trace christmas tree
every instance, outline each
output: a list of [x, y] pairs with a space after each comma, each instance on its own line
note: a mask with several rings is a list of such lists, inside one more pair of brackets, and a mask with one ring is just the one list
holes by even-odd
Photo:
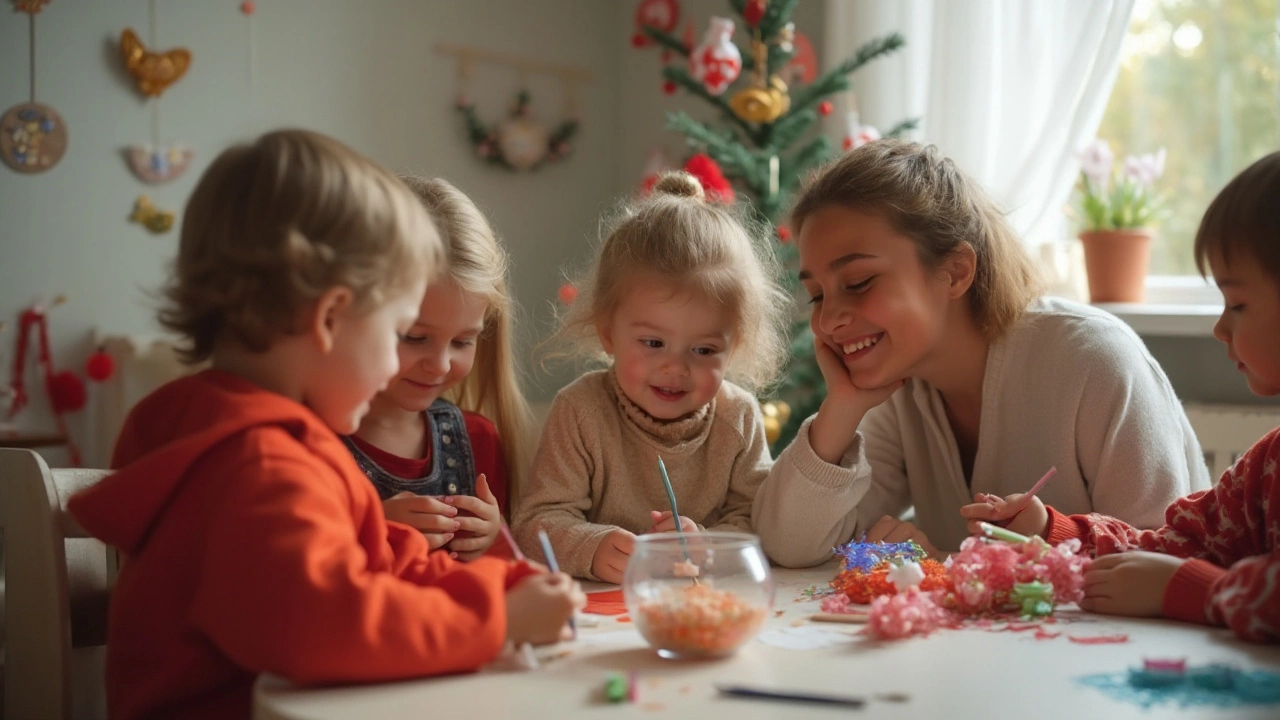
[[[639, 47], [654, 42], [668, 54], [688, 59], [687, 67], [673, 63], [662, 68], [668, 93], [680, 88], [721, 110], [720, 122], [712, 126], [681, 112], [667, 113], [667, 128], [681, 132], [690, 146], [714, 159], [728, 179], [742, 191], [758, 219], [776, 227], [789, 290], [799, 292], [795, 273], [799, 256], [788, 229], [778, 224], [802, 178], [836, 153], [833, 143], [822, 133], [803, 142], [821, 116], [832, 112], [831, 96], [851, 89], [849, 75], [866, 64], [902, 48], [906, 41], [896, 32], [862, 45], [853, 56], [802, 85], [789, 88], [779, 74], [795, 57], [795, 28], [790, 18], [799, 0], [729, 0], [729, 5], [751, 36], [747, 53], [733, 44], [734, 21], [713, 17], [707, 36], [695, 47], [671, 34], [676, 21], [670, 14], [655, 16], [668, 22], [666, 28], [645, 22], [644, 1], [638, 14], [642, 34], [632, 40]], [[765, 404], [766, 426], [778, 427], [774, 448], [781, 448], [791, 441], [801, 421], [816, 411], [825, 395], [825, 385], [816, 360], [807, 319], [797, 320], [792, 331], [791, 360], [776, 391], [779, 401]], [[871, 128], [858, 125], [854, 114], [843, 150], [881, 136]], [[893, 137], [915, 128], [917, 120], [904, 120], [883, 135]]]

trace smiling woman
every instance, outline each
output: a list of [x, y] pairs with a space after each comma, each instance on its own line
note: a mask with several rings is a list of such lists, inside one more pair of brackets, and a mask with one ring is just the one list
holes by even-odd
[[[805, 189], [793, 212], [801, 263], [800, 279], [811, 299], [811, 327], [828, 394], [818, 413], [803, 424], [794, 442], [783, 452], [755, 499], [752, 518], [767, 553], [779, 564], [805, 567], [828, 559], [830, 548], [865, 534], [870, 541], [915, 539], [928, 549], [955, 550], [968, 532], [958, 510], [979, 492], [1004, 496], [1023, 491], [1049, 467], [1057, 466], [1060, 476], [1043, 493], [1047, 502], [1070, 513], [1104, 512], [1141, 527], [1159, 526], [1163, 509], [1175, 498], [1210, 484], [1198, 444], [1164, 373], [1131, 329], [1101, 311], [1059, 300], [1039, 299], [1036, 273], [1021, 244], [985, 192], [931, 146], [884, 140], [851, 152], [822, 170]], [[914, 506], [916, 525], [896, 519]]]

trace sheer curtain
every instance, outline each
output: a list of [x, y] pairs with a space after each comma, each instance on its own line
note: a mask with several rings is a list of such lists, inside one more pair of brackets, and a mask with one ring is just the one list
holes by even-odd
[[824, 43], [827, 66], [850, 56], [864, 41], [894, 31], [902, 32], [907, 43], [903, 51], [865, 66], [852, 78], [862, 122], [884, 129], [907, 117], [922, 120], [914, 138], [936, 144], [990, 192], [1028, 243], [1032, 245], [1065, 238], [1064, 208], [1079, 169], [1074, 154], [1096, 134], [1113, 86], [1134, 0], [828, 0]]

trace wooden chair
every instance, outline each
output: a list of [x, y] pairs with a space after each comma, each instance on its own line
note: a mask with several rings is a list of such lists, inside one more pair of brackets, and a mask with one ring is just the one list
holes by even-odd
[[40, 455], [30, 450], [0, 448], [0, 529], [3, 533], [4, 713], [6, 720], [82, 718], [106, 717], [104, 667], [108, 601], [118, 568], [116, 552], [85, 533], [64, 510], [68, 497], [100, 480], [109, 473], [104, 470], [68, 469], [50, 470]]

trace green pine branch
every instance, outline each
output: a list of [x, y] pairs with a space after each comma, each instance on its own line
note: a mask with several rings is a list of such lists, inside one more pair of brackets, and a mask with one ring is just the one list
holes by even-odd
[[774, 38], [790, 20], [791, 16], [799, 0], [774, 0], [767, 5], [759, 26], [763, 38], [768, 39]]
[[663, 68], [663, 76], [695, 96], [699, 97], [717, 107], [730, 119], [739, 126], [746, 135], [754, 140], [755, 132], [750, 125], [736, 116], [724, 96], [717, 96], [710, 93], [698, 82], [691, 77], [684, 67], [668, 66]]
[[904, 134], [919, 127], [919, 118], [912, 118], [906, 120], [900, 121], [884, 134], [884, 137], [893, 138], [899, 138]]
[[757, 159], [745, 145], [716, 131], [682, 111], [666, 114], [667, 122], [667, 129], [675, 130], [684, 134], [689, 142], [703, 147], [709, 155], [719, 163], [726, 175], [740, 178], [754, 185], [753, 178], [759, 171]]
[[792, 94], [792, 112], [805, 109], [829, 95], [846, 90], [851, 86], [847, 76], [871, 61], [899, 50], [906, 44], [902, 34], [895, 32], [881, 38], [874, 39], [866, 43], [850, 58], [825, 73], [810, 84]]
[[829, 139], [825, 136], [820, 135], [812, 140], [794, 155], [782, 161], [779, 178], [780, 186], [789, 191], [798, 185], [800, 181], [809, 171], [822, 163], [831, 155], [833, 150]]
[[817, 113], [811, 110], [798, 113], [789, 113], [772, 125], [769, 139], [763, 150], [768, 154], [776, 154], [785, 150], [807, 132], [818, 119]]
[[771, 46], [769, 50], [767, 63], [768, 67], [768, 71], [767, 75], [770, 77], [774, 75], [790, 61], [795, 56], [794, 47], [791, 51], [785, 50], [778, 46]]
[[682, 40], [673, 35], [651, 26], [646, 26], [642, 28], [645, 35], [647, 36], [665, 49], [676, 53], [682, 57], [687, 58], [690, 53], [690, 48], [687, 48]]

